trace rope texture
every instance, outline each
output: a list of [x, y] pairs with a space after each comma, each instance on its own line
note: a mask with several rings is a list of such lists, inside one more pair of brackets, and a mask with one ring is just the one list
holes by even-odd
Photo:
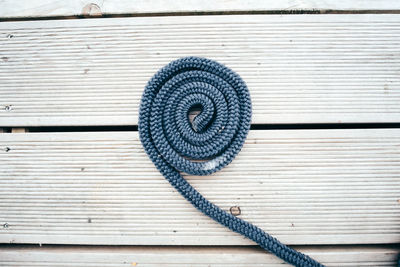
[[[146, 152], [162, 175], [195, 207], [206, 215], [235, 232], [242, 234], [285, 261], [295, 266], [324, 266], [311, 258], [283, 244], [259, 228], [245, 221], [230, 214], [208, 201], [183, 178], [180, 172], [196, 175], [208, 175], [221, 169], [232, 161], [240, 150], [245, 140], [251, 124], [251, 102], [248, 90], [242, 79], [230, 69], [221, 64], [205, 58], [187, 57], [176, 60], [170, 63], [156, 73], [148, 83], [142, 97], [139, 118], [139, 128], [140, 138]], [[202, 111], [191, 123], [188, 116], [189, 112], [196, 107]]]

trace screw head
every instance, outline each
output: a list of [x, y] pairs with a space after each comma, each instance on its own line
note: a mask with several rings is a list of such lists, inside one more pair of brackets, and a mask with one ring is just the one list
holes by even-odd
[[7, 105], [3, 108], [7, 111], [11, 111], [12, 110], [12, 106], [11, 105]]
[[239, 206], [234, 206], [230, 208], [230, 213], [235, 216], [237, 216], [241, 215], [241, 210]]
[[4, 223], [3, 226], [3, 228], [8, 228], [9, 226], [9, 224], [8, 223]]

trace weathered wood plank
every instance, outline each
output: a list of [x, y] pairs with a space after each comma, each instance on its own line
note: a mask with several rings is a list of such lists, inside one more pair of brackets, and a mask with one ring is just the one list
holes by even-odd
[[[0, 242], [29, 243], [168, 245], [240, 245], [253, 243], [226, 229], [201, 214], [177, 193], [158, 172], [144, 153], [136, 132], [86, 132], [82, 133], [33, 133], [0, 135], [0, 225]], [[400, 129], [352, 130], [290, 130], [252, 131], [242, 151], [230, 166], [211, 176], [206, 177], [186, 176], [190, 183], [209, 199], [228, 211], [233, 206], [240, 206], [241, 212], [240, 217], [254, 223], [289, 244], [341, 244], [392, 243], [400, 242], [400, 204], [399, 200], [400, 184]]]
[[245, 2], [237, 0], [218, 0], [210, 2], [198, 0], [172, 1], [153, 0], [149, 1], [143, 0], [136, 1], [122, 0], [105, 1], [99, 0], [70, 0], [66, 1], [50, 0], [39, 0], [21, 1], [3, 0], [0, 4], [0, 17], [6, 18], [25, 17], [73, 16], [80, 15], [122, 14], [176, 13], [201, 12], [224, 12], [247, 11], [251, 12], [258, 11], [290, 11], [319, 10], [323, 11], [330, 10], [361, 11], [367, 10], [388, 11], [400, 10], [400, 5], [398, 1], [392, 0], [385, 0], [377, 1], [371, 0], [343, 1], [321, 0], [308, 0], [304, 1], [296, 0], [283, 0], [279, 1], [267, 0], [249, 0]]
[[400, 114], [400, 14], [380, 15], [301, 15], [197, 16], [46, 21], [24, 22], [5, 22], [0, 24], [0, 125], [18, 127], [56, 125], [135, 125], [142, 91], [148, 80], [159, 68], [176, 58], [193, 55], [209, 57], [219, 61], [238, 72], [249, 85], [253, 102], [253, 123], [322, 123], [399, 122]]
[[[225, 266], [234, 267], [257, 266], [272, 267], [289, 266], [276, 257], [257, 248], [233, 248], [219, 247], [215, 248], [199, 247], [192, 248], [188, 247], [108, 247], [64, 247], [21, 248], [15, 247], [6, 247], [0, 248], [0, 266], [57, 266], [72, 266], [76, 267], [97, 266], [144, 266], [148, 267], [173, 266], [220, 267]], [[333, 267], [338, 266], [343, 267], [378, 266], [395, 267], [400, 250], [396, 248], [378, 247], [369, 246], [367, 247], [313, 247], [309, 248], [299, 247], [298, 249], [320, 261], [327, 266]]]

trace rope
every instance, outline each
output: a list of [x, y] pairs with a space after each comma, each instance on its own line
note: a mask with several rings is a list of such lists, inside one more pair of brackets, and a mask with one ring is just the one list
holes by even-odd
[[[142, 97], [139, 118], [139, 128], [140, 138], [146, 152], [162, 175], [195, 207], [206, 215], [235, 232], [242, 234], [285, 261], [296, 266], [324, 266], [311, 258], [283, 244], [259, 228], [245, 221], [230, 214], [208, 201], [183, 178], [180, 172], [196, 175], [208, 175], [221, 169], [232, 161], [241, 149], [250, 127], [251, 121], [251, 102], [248, 90], [242, 79], [230, 69], [214, 61], [204, 58], [188, 57], [171, 62], [159, 71], [154, 76], [148, 83]], [[202, 112], [195, 117], [192, 124], [188, 117], [189, 112], [198, 106]]]

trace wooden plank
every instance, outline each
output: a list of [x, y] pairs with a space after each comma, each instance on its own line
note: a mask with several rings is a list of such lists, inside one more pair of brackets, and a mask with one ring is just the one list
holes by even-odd
[[[178, 194], [158, 172], [145, 154], [139, 140], [137, 132], [83, 132], [79, 133], [33, 133], [0, 135], [0, 167], [0, 224], [4, 226], [0, 233], [0, 242], [20, 243], [166, 245], [245, 245], [253, 243], [226, 229], [200, 213]], [[254, 223], [288, 244], [343, 244], [400, 243], [400, 149], [400, 129], [354, 129], [349, 130], [256, 130], [251, 132], [242, 151], [230, 165], [214, 175], [206, 177], [185, 176], [203, 195], [227, 211], [234, 206], [241, 207], [240, 217]]]
[[12, 128], [11, 131], [11, 133], [23, 133], [27, 132], [27, 129], [25, 128]]
[[[256, 266], [272, 267], [289, 266], [276, 257], [257, 248], [248, 248], [220, 247], [216, 248], [198, 247], [123, 247], [73, 247], [64, 246], [60, 247], [29, 247], [25, 248], [7, 247], [0, 248], [0, 266], [72, 266], [76, 267], [95, 266], [138, 266], [155, 267], [162, 266], [169, 267], [176, 266], [217, 267], [228, 266], [233, 267]], [[297, 248], [302, 252], [307, 253], [329, 267], [337, 266], [344, 267], [375, 266], [395, 267], [397, 258], [400, 251], [398, 248], [378, 247], [369, 246], [367, 247], [315, 247], [307, 248], [303, 247]]]
[[89, 0], [70, 0], [66, 1], [52, 0], [39, 0], [21, 1], [3, 0], [0, 4], [0, 17], [7, 18], [32, 17], [67, 16], [113, 14], [152, 14], [173, 13], [236, 12], [246, 11], [251, 12], [280, 11], [284, 12], [309, 11], [320, 11], [325, 12], [330, 10], [347, 11], [394, 11], [400, 9], [399, 1], [391, 0], [374, 1], [372, 0], [343, 1], [321, 0], [309, 0], [305, 1], [297, 0], [268, 1], [254, 0], [249, 0], [245, 2], [237, 0], [218, 0], [210, 2], [198, 0], [172, 1], [153, 0], [149, 1], [141, 0], [137, 1], [119, 0], [113, 1]]
[[253, 104], [253, 123], [330, 123], [399, 122], [400, 114], [400, 56], [400, 15], [389, 14], [385, 15], [264, 15], [160, 17], [15, 22], [0, 23], [0, 81], [2, 86], [0, 93], [0, 116], [0, 125], [14, 127], [72, 125], [135, 125], [142, 91], [148, 80], [158, 69], [176, 58], [193, 55], [207, 57], [220, 61], [240, 74], [250, 87]]

